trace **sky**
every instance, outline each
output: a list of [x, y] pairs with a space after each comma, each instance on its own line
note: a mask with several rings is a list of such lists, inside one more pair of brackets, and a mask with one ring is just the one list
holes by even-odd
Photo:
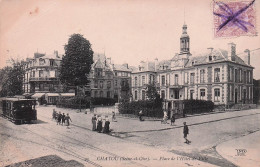
[[[193, 56], [206, 52], [208, 47], [227, 49], [228, 43], [232, 42], [236, 44], [237, 49], [237, 53], [242, 53], [245, 49], [256, 50], [251, 52], [251, 64], [255, 67], [254, 74], [254, 79], [260, 79], [260, 67], [258, 67], [260, 62], [260, 36], [243, 36], [235, 38], [215, 38], [213, 34], [213, 1], [209, 0], [115, 0], [25, 0], [0, 0], [0, 68], [5, 66], [8, 59], [12, 58], [21, 60], [32, 56], [36, 52], [51, 54], [57, 49], [60, 54], [64, 54], [64, 46], [72, 34], [79, 33], [89, 40], [92, 45], [93, 51], [97, 53], [105, 53], [106, 57], [110, 57], [115, 64], [121, 64], [125, 63], [136, 66], [143, 60], [147, 60], [151, 61], [157, 58], [161, 60], [171, 59], [180, 50], [180, 46], [179, 42], [184, 22], [188, 25], [187, 31], [190, 37], [190, 49]], [[254, 4], [254, 8], [256, 12], [256, 16], [260, 16], [260, 1], [256, 0]], [[257, 32], [260, 32], [260, 17], [256, 17], [256, 24]]]

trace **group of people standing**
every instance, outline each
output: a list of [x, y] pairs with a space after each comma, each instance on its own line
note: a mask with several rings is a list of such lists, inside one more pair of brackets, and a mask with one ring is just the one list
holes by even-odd
[[52, 117], [57, 123], [57, 125], [66, 125], [67, 127], [68, 128], [70, 124], [70, 120], [72, 123], [72, 121], [68, 113], [67, 114], [66, 116], [65, 113], [61, 114], [61, 112], [54, 111], [56, 110], [54, 108], [53, 110]]
[[[102, 119], [101, 115], [98, 115], [94, 114], [94, 116], [92, 118], [92, 131], [96, 131], [100, 133], [102, 132], [105, 133], [109, 133], [110, 131], [110, 122], [108, 116], [105, 116], [105, 119]], [[104, 123], [104, 128], [103, 125], [103, 121]]]

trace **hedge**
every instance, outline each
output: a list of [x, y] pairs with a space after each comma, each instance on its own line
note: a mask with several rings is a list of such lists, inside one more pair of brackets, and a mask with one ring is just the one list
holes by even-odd
[[212, 111], [214, 107], [214, 103], [212, 101], [198, 100], [185, 100], [183, 101], [184, 105], [184, 112], [187, 114], [195, 114], [207, 112], [211, 112]]
[[119, 106], [119, 113], [124, 114], [131, 114], [138, 115], [141, 109], [143, 112], [144, 116], [155, 117], [163, 117], [162, 102], [160, 101], [155, 102], [157, 101], [139, 100], [141, 101], [124, 102], [120, 103]]
[[[56, 106], [59, 107], [72, 108], [76, 109], [83, 108], [90, 108], [90, 100], [92, 104], [93, 105], [110, 105], [114, 105], [116, 101], [115, 99], [109, 98], [101, 98], [103, 97], [97, 98], [76, 97], [78, 96], [70, 98], [62, 98], [57, 102]], [[80, 106], [81, 103], [81, 108]]]

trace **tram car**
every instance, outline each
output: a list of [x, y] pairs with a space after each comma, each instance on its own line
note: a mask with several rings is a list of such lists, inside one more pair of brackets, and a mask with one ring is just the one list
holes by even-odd
[[26, 122], [30, 124], [32, 120], [37, 120], [37, 112], [35, 108], [36, 102], [37, 101], [33, 99], [29, 99], [11, 98], [0, 98], [0, 114], [4, 117], [10, 120], [16, 124], [22, 124]]

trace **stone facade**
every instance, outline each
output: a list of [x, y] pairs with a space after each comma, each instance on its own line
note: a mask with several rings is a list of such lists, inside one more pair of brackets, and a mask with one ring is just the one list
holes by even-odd
[[245, 58], [243, 61], [236, 53], [236, 45], [232, 43], [228, 44], [228, 50], [208, 48], [208, 52], [194, 57], [190, 53], [189, 43], [190, 39], [187, 33], [187, 26], [183, 25], [183, 33], [180, 39], [180, 53], [176, 54], [172, 59], [161, 61], [156, 60], [152, 62], [146, 62], [142, 61], [139, 66], [132, 73], [132, 89], [133, 100], [138, 100], [145, 99], [145, 84], [150, 84], [150, 75], [154, 76], [153, 77], [161, 97], [165, 100], [165, 108], [174, 108], [176, 101], [187, 99], [197, 99], [213, 101], [216, 105], [221, 105], [248, 104], [253, 103], [253, 68], [250, 64], [250, 53], [247, 49], [244, 54]]
[[54, 54], [50, 55], [43, 54], [37, 53], [34, 54], [34, 58], [27, 58], [27, 59], [24, 63], [24, 68], [25, 72], [23, 85], [23, 89], [24, 93], [28, 93], [47, 92], [60, 92], [61, 87], [60, 82], [58, 76], [58, 68], [60, 67], [61, 57], [62, 56], [59, 56], [57, 52], [54, 52]]

